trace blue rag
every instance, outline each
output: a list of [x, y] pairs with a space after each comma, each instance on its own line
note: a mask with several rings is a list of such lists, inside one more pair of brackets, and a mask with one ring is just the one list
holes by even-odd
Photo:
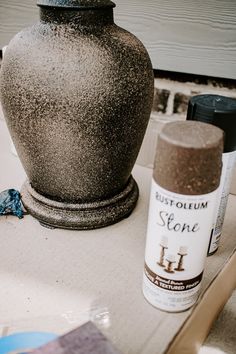
[[0, 193], [0, 215], [11, 214], [16, 215], [19, 219], [23, 218], [23, 211], [22, 206], [20, 192], [14, 189], [9, 189]]

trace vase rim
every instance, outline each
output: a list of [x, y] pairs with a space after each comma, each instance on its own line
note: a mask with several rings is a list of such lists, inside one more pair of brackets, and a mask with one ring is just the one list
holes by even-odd
[[114, 8], [116, 5], [112, 1], [108, 0], [38, 0], [37, 2], [37, 6], [44, 7], [64, 8], [67, 9], [86, 10], [102, 8]]

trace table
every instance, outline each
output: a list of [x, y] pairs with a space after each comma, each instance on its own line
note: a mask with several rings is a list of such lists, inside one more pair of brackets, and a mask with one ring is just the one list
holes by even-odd
[[[136, 208], [130, 217], [114, 225], [102, 229], [87, 231], [70, 231], [44, 228], [28, 214], [21, 221], [12, 216], [1, 216], [0, 221], [1, 246], [0, 251], [0, 269], [1, 329], [5, 334], [24, 329], [51, 330], [63, 333], [91, 319], [123, 354], [132, 354], [181, 353], [183, 338], [198, 323], [194, 316], [199, 315], [199, 309], [194, 308], [180, 314], [168, 314], [155, 309], [146, 302], [142, 294], [142, 278], [150, 184], [152, 171], [147, 168], [136, 165], [133, 172], [140, 189], [140, 197]], [[235, 220], [234, 215], [236, 196], [230, 196], [223, 234], [223, 241], [219, 251], [215, 256], [208, 259], [202, 287], [202, 296], [199, 301], [198, 306], [202, 312], [209, 308], [209, 312], [204, 319], [209, 327], [223, 303], [227, 300], [236, 284], [236, 272], [235, 239]], [[26, 177], [18, 158], [10, 152], [9, 138], [5, 122], [0, 120], [0, 190], [11, 188], [19, 189]], [[218, 285], [211, 296], [219, 298], [219, 293], [215, 293], [220, 287], [225, 299], [218, 302], [214, 314], [206, 302], [202, 310], [202, 304], [210, 299], [209, 294], [214, 285]], [[195, 332], [191, 336], [193, 353], [198, 348], [207, 333], [203, 332], [195, 338]], [[224, 282], [216, 283], [225, 268], [230, 278]]]

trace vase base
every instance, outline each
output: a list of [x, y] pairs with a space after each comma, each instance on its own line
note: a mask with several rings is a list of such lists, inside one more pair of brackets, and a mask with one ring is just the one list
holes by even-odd
[[93, 229], [107, 226], [116, 223], [129, 216], [135, 207], [138, 199], [139, 192], [137, 184], [131, 175], [127, 185], [122, 192], [109, 199], [87, 203], [71, 203], [59, 202], [45, 197], [34, 190], [28, 180], [24, 184], [21, 192], [23, 204], [27, 211], [43, 225], [53, 228], [59, 228], [77, 230]]

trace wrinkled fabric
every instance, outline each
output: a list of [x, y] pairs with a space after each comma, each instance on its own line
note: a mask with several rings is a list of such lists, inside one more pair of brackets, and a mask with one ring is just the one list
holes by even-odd
[[12, 214], [18, 217], [19, 219], [23, 218], [23, 211], [22, 206], [20, 193], [17, 190], [13, 189], [9, 189], [0, 193], [0, 215]]

